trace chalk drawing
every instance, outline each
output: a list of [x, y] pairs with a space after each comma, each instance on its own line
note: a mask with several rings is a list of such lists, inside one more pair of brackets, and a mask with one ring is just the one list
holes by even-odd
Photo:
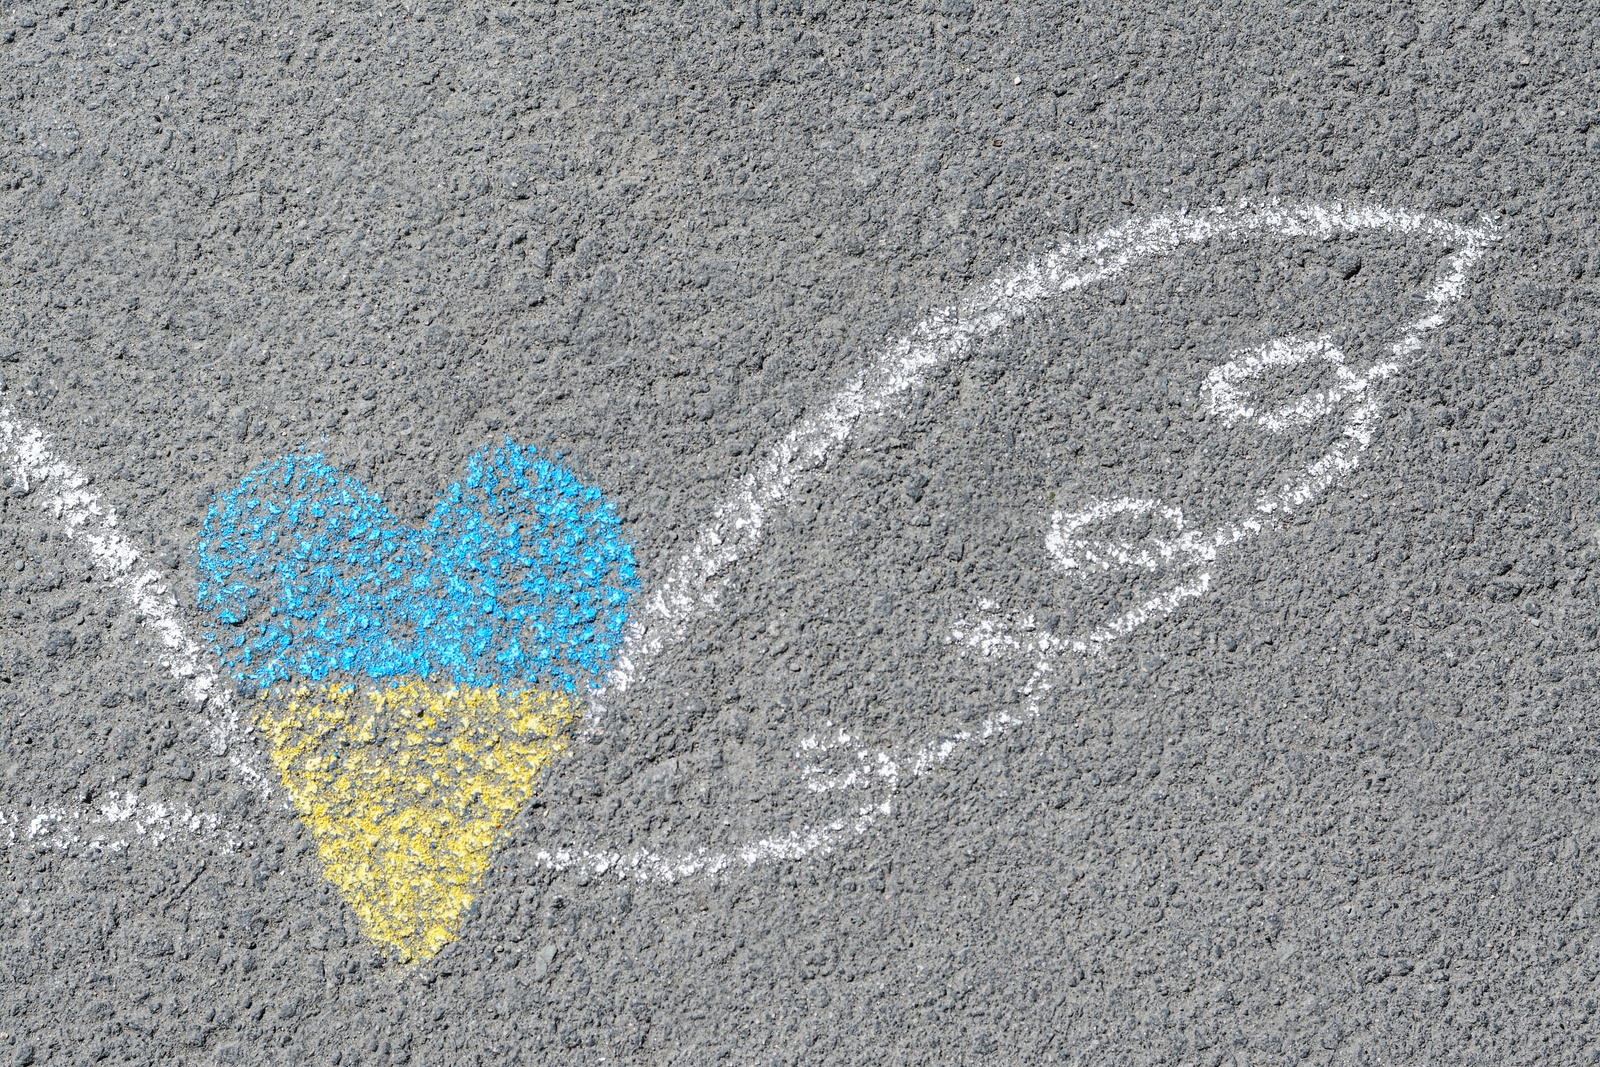
[[[1250, 420], [1269, 432], [1288, 432], [1344, 410], [1343, 432], [1329, 450], [1256, 500], [1253, 511], [1207, 532], [1190, 528], [1180, 504], [1133, 497], [1109, 498], [1056, 514], [1044, 536], [1045, 548], [1061, 568], [1131, 569], [1171, 577], [1167, 588], [1086, 633], [1061, 635], [1045, 631], [1030, 617], [980, 601], [978, 619], [953, 622], [950, 641], [989, 659], [1019, 660], [1032, 669], [1021, 714], [996, 713], [977, 725], [924, 740], [875, 745], [830, 723], [797, 743], [800, 776], [812, 793], [854, 796], [850, 813], [724, 850], [544, 849], [532, 859], [552, 871], [581, 870], [592, 876], [667, 883], [830, 851], [891, 815], [894, 798], [908, 781], [932, 772], [967, 749], [1038, 716], [1058, 665], [1067, 656], [1086, 663], [1116, 642], [1213, 588], [1212, 568], [1223, 549], [1266, 531], [1275, 516], [1311, 504], [1355, 468], [1372, 439], [1377, 386], [1403, 371], [1464, 292], [1469, 274], [1496, 237], [1487, 226], [1469, 227], [1395, 208], [1308, 204], [1245, 204], [1203, 212], [1135, 218], [1089, 241], [1071, 244], [979, 289], [962, 304], [939, 310], [885, 348], [814, 416], [808, 417], [774, 445], [716, 510], [693, 544], [623, 623], [612, 666], [588, 692], [587, 729], [606, 729], [608, 708], [638, 681], [654, 656], [683, 636], [694, 619], [714, 611], [734, 567], [757, 552], [768, 517], [791, 501], [797, 477], [824, 464], [845, 442], [862, 416], [885, 411], [931, 369], [964, 355], [973, 344], [1050, 299], [1081, 290], [1178, 250], [1247, 238], [1330, 238], [1364, 233], [1432, 237], [1448, 250], [1435, 281], [1421, 296], [1429, 310], [1403, 328], [1384, 362], [1353, 372], [1328, 338], [1285, 338], [1233, 356], [1200, 386], [1224, 425]], [[1321, 389], [1267, 411], [1257, 407], [1248, 384], [1277, 367], [1322, 363], [1329, 378]], [[0, 423], [0, 442], [12, 467], [43, 481], [50, 460], [37, 430]], [[200, 669], [197, 647], [185, 637], [167, 598], [165, 644], [188, 655], [186, 678], [201, 675], [200, 704], [214, 691], [217, 672]], [[1137, 542], [1115, 537], [1115, 519], [1143, 515], [1164, 531]], [[96, 511], [68, 511], [65, 504], [53, 505], [71, 532], [92, 519], [110, 530], [97, 498], [86, 496]], [[289, 698], [322, 708], [341, 699], [335, 689]], [[82, 481], [61, 467], [54, 495], [81, 491]], [[321, 711], [290, 724], [293, 731], [317, 726]], [[111, 558], [138, 559], [124, 541]], [[551, 722], [544, 741], [558, 740], [562, 723]], [[292, 764], [300, 750], [279, 744]], [[237, 725], [223, 725], [221, 737], [234, 738]], [[21, 461], [17, 441], [31, 449]]]
[[[1225, 424], [1250, 419], [1272, 433], [1306, 425], [1349, 404], [1348, 418], [1334, 447], [1258, 499], [1254, 511], [1208, 533], [1188, 530], [1180, 505], [1129, 498], [1092, 502], [1079, 512], [1055, 515], [1045, 546], [1064, 569], [1087, 565], [1168, 571], [1171, 586], [1086, 634], [1059, 635], [1042, 630], [1033, 618], [981, 602], [978, 621], [955, 620], [949, 639], [986, 656], [1021, 658], [1033, 671], [1020, 690], [1026, 699], [1022, 714], [995, 713], [973, 730], [958, 729], [934, 740], [873, 746], [833, 725], [800, 741], [801, 776], [812, 793], [856, 792], [860, 799], [850, 816], [725, 851], [703, 850], [675, 856], [644, 850], [543, 851], [536, 858], [554, 871], [580, 867], [592, 873], [666, 882], [830, 849], [887, 816], [904, 781], [930, 773], [963, 750], [1038, 716], [1061, 657], [1089, 658], [1214, 587], [1209, 567], [1219, 550], [1263, 531], [1265, 519], [1308, 505], [1355, 468], [1372, 439], [1376, 385], [1400, 372], [1465, 291], [1469, 273], [1495, 238], [1488, 226], [1470, 227], [1391, 207], [1247, 204], [1189, 215], [1162, 215], [1133, 219], [1090, 241], [1072, 244], [980, 289], [960, 306], [940, 310], [879, 352], [871, 366], [851, 379], [826, 407], [780, 440], [722, 505], [630, 625], [617, 665], [598, 692], [587, 726], [602, 729], [605, 703], [630, 687], [648, 661], [685, 632], [690, 620], [715, 608], [733, 566], [756, 552], [767, 516], [790, 501], [797, 476], [820, 466], [844, 443], [861, 416], [883, 411], [934, 367], [962, 356], [976, 342], [1048, 300], [1119, 275], [1134, 265], [1190, 247], [1246, 238], [1293, 237], [1323, 240], [1360, 233], [1432, 237], [1448, 250], [1434, 282], [1420, 297], [1429, 310], [1403, 327], [1386, 360], [1360, 373], [1350, 371], [1329, 338], [1285, 338], [1233, 357], [1209, 376], [1203, 388]], [[1325, 388], [1280, 408], [1258, 412], [1245, 385], [1273, 368], [1313, 361], [1325, 363], [1332, 378]], [[1082, 535], [1095, 521], [1130, 512], [1150, 513], [1168, 522], [1173, 534], [1138, 546]]]
[[[1248, 419], [1274, 434], [1309, 425], [1356, 399], [1333, 447], [1279, 487], [1259, 494], [1252, 515], [1241, 516], [1206, 533], [1187, 529], [1182, 508], [1156, 500], [1122, 497], [1097, 500], [1075, 513], [1056, 512], [1043, 546], [1066, 572], [1146, 571], [1179, 575], [1216, 561], [1218, 551], [1262, 532], [1264, 518], [1291, 512], [1318, 497], [1338, 479], [1356, 468], [1359, 454], [1370, 446], [1376, 406], [1369, 389], [1398, 372], [1401, 364], [1384, 360], [1360, 374], [1348, 370], [1343, 355], [1326, 336], [1308, 340], [1278, 339], [1254, 351], [1235, 353], [1233, 359], [1209, 373], [1206, 385], [1213, 411], [1229, 426]], [[1062, 650], [1082, 653], [1116, 640], [1210, 588], [1210, 573], [1201, 573], [1189, 582], [1176, 582], [1169, 591], [1145, 601], [1087, 635], [1062, 639], [1046, 634], [1033, 638], [1034, 650], [1045, 655]], [[1316, 356], [1330, 367], [1335, 378], [1326, 389], [1308, 394], [1277, 410], [1257, 412], [1243, 383], [1261, 376], [1268, 368], [1297, 366]], [[1158, 517], [1171, 527], [1172, 537], [1149, 536], [1138, 543], [1085, 536], [1083, 532], [1125, 515]], [[996, 627], [993, 620], [975, 630], [963, 619], [954, 626], [953, 636], [992, 656], [1007, 646], [995, 643]], [[1046, 689], [1041, 674], [1028, 684], [1029, 693]], [[1411, 330], [1391, 350], [1410, 350]]]
[[188, 636], [180, 620], [178, 605], [157, 570], [143, 567], [141, 554], [118, 531], [116, 514], [90, 487], [85, 474], [56, 459], [42, 430], [16, 421], [9, 410], [0, 406], [0, 466], [14, 481], [13, 491], [29, 494], [40, 509], [54, 517], [67, 537], [84, 547], [108, 595], [119, 597], [163, 646], [159, 666], [184, 685], [184, 692], [210, 730], [211, 753], [226, 757], [243, 781], [270, 799], [274, 793], [244, 735], [247, 731], [232, 703], [232, 688], [221, 681], [218, 669], [204, 661], [201, 646]]
[[0, 833], [4, 834], [4, 848], [29, 846], [38, 851], [58, 851], [72, 854], [121, 853], [136, 845], [159, 846], [170, 838], [198, 839], [219, 851], [233, 851], [251, 843], [226, 829], [219, 814], [196, 810], [186, 804], [181, 806], [142, 798], [135, 792], [110, 791], [108, 802], [97, 808], [71, 808], [59, 805], [38, 806], [26, 812], [0, 812]]
[[609, 667], [624, 626], [626, 603], [638, 585], [632, 551], [600, 490], [583, 484], [569, 471], [509, 441], [474, 455], [421, 529], [400, 523], [373, 492], [316, 456], [284, 458], [262, 466], [210, 506], [198, 540], [199, 604], [215, 625], [207, 635], [230, 675], [264, 690], [255, 723], [301, 820], [313, 833], [324, 875], [339, 889], [370, 939], [409, 960], [430, 957], [455, 937], [481, 879], [544, 768], [567, 747], [567, 731], [581, 707], [579, 694]]
[[[974, 342], [1010, 324], [1041, 303], [1124, 273], [1130, 266], [1192, 246], [1245, 237], [1305, 237], [1327, 240], [1340, 235], [1365, 232], [1433, 236], [1457, 246], [1445, 273], [1424, 298], [1439, 310], [1417, 321], [1395, 356], [1410, 356], [1424, 334], [1444, 322], [1442, 309], [1458, 299], [1465, 286], [1465, 275], [1490, 239], [1489, 232], [1390, 207], [1248, 204], [1196, 213], [1135, 218], [1089, 241], [1071, 244], [979, 289], [961, 304], [938, 310], [879, 351], [869, 368], [854, 375], [818, 414], [804, 419], [761, 458], [736, 491], [718, 505], [712, 519], [632, 617], [614, 668], [596, 690], [585, 725], [590, 732], [604, 729], [605, 706], [631, 686], [642, 667], [668, 643], [681, 639], [690, 620], [714, 608], [734, 566], [757, 551], [769, 513], [789, 503], [798, 476], [821, 466], [844, 443], [861, 417], [882, 412], [933, 369], [965, 354]], [[1338, 460], [1312, 475], [1307, 488], [1333, 474]], [[1232, 379], [1218, 382], [1225, 391]]]

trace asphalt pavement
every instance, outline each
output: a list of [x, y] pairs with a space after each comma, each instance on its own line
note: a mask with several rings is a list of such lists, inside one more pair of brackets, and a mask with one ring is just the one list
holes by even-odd
[[1563, 1064], [1595, 1061], [1599, 996], [1600, 304], [1600, 53], [1590, 4], [840, 4], [763, 0], [685, 5], [57, 2], [0, 7], [0, 1064]]

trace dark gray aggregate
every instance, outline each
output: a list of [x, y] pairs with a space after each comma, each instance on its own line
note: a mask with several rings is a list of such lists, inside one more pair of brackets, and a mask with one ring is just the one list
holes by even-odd
[[1590, 4], [853, 4], [765, 1], [684, 5], [52, 2], [0, 7], [0, 374], [7, 408], [51, 433], [189, 605], [197, 528], [208, 502], [254, 466], [292, 451], [318, 451], [419, 520], [473, 451], [505, 435], [553, 451], [614, 502], [653, 584], [772, 441], [926, 313], [1062, 242], [1143, 214], [1265, 199], [1372, 201], [1500, 230], [1449, 325], [1386, 391], [1377, 437], [1357, 470], [1321, 502], [1224, 555], [1214, 589], [1054, 690], [1042, 718], [904, 788], [892, 819], [831, 853], [668, 887], [548, 873], [532, 857], [551, 846], [720, 848], [843, 812], [805, 793], [790, 751], [826, 720], [873, 739], [935, 736], [1021, 703], [1022, 666], [962, 657], [944, 636], [981, 598], [1086, 624], [1139, 589], [1066, 585], [1039, 548], [1052, 509], [1120, 492], [1183, 500], [1197, 523], [1222, 519], [1320, 442], [1255, 441], [1204, 422], [1197, 384], [1224, 354], [1286, 333], [1331, 330], [1355, 357], [1377, 352], [1441, 250], [1387, 239], [1265, 243], [1219, 257], [1190, 252], [1034, 314], [930, 378], [805, 483], [711, 617], [658, 659], [605, 735], [556, 768], [495, 866], [461, 938], [428, 964], [401, 966], [363, 940], [294, 819], [255, 800], [213, 755], [145, 630], [102, 594], [87, 560], [17, 486], [0, 491], [0, 811], [90, 803], [127, 788], [225, 814], [251, 838], [237, 853], [182, 839], [119, 856], [5, 851], [0, 876], [0, 1063], [331, 1064], [683, 1063], [1564, 1064], [1598, 1060], [1600, 561], [1597, 33]]

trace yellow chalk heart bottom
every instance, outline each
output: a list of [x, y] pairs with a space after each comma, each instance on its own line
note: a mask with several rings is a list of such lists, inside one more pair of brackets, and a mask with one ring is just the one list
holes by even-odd
[[538, 774], [567, 747], [566, 731], [578, 714], [577, 702], [568, 695], [543, 692], [502, 693], [495, 688], [445, 687], [411, 680], [382, 690], [337, 684], [292, 688], [269, 693], [255, 724], [269, 742], [272, 759], [302, 821], [312, 832], [324, 873], [354, 911], [366, 936], [408, 960], [431, 957], [455, 937], [497, 847], [533, 791]]

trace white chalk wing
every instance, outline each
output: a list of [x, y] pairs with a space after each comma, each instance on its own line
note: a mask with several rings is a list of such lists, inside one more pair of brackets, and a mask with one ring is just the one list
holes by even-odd
[[[805, 494], [803, 479], [853, 447], [868, 459], [836, 463], [822, 478], [886, 465], [884, 448], [868, 448], [862, 434], [890, 436], [896, 408], [931, 375], [966, 358], [986, 365], [976, 409], [941, 408], [937, 385], [917, 398], [941, 440], [926, 452], [973, 461], [933, 477], [922, 504], [944, 483], [971, 487], [963, 512], [933, 517], [951, 531], [956, 556], [1001, 575], [1015, 575], [1024, 552], [1006, 537], [986, 541], [984, 534], [1013, 529], [1026, 541], [1027, 507], [1014, 506], [1011, 524], [962, 525], [995, 482], [993, 455], [1024, 463], [1015, 412], [1035, 413], [1049, 404], [1002, 407], [1012, 357], [1032, 359], [1064, 334], [1031, 324], [1111, 302], [1125, 315], [1131, 289], [1182, 289], [1189, 275], [1233, 277], [1217, 265], [1237, 264], [1240, 277], [1260, 263], [1313, 275], [1308, 292], [1284, 298], [1283, 287], [1267, 277], [1258, 322], [1204, 323], [1185, 338], [1186, 321], [1167, 322], [1173, 350], [1133, 352], [1160, 398], [1143, 401], [1121, 383], [1062, 399], [1074, 418], [1155, 427], [1148, 435], [1125, 434], [1123, 456], [1073, 452], [1071, 419], [1051, 428], [1064, 447], [1035, 450], [1058, 471], [1055, 501], [1035, 528], [1042, 570], [1023, 603], [1007, 604], [1000, 589], [972, 588], [979, 611], [948, 626], [955, 643], [1000, 659], [969, 662], [966, 671], [1011, 670], [1022, 701], [968, 722], [927, 722], [903, 736], [868, 738], [838, 721], [838, 709], [814, 710], [837, 721], [800, 739], [795, 752], [815, 810], [804, 831], [815, 848], [855, 835], [885, 815], [901, 783], [1039, 713], [1059, 662], [1114, 646], [1189, 601], [1215, 592], [1228, 549], [1326, 497], [1329, 488], [1355, 471], [1375, 432], [1383, 385], [1403, 372], [1464, 290], [1469, 272], [1492, 238], [1488, 232], [1404, 211], [1302, 205], [1256, 207], [1138, 220], [1059, 252], [985, 287], [962, 305], [937, 313], [885, 350], [820, 413], [782, 439], [667, 580], [631, 643], [638, 653], [612, 680], [602, 702], [632, 685], [649, 659], [703, 613], [715, 613], [726, 576], [757, 551], [775, 516]], [[894, 560], [872, 558], [870, 537], [840, 550], [845, 566], [894, 588], [915, 589], [919, 568], [892, 575]], [[1022, 377], [1074, 386], [1095, 371], [1094, 323], [1077, 345], [1085, 375], [1037, 364]], [[996, 403], [992, 448], [962, 440], [990, 401]], [[909, 661], [883, 669], [938, 687], [938, 669]], [[759, 842], [791, 856], [801, 840], [791, 832]], [[1156, 301], [1155, 317], [1182, 320], [1186, 306]], [[928, 611], [928, 603], [905, 595], [897, 611]], [[1317, 270], [1347, 284], [1318, 284]], [[638, 859], [643, 871], [662, 857]], [[1346, 299], [1357, 288], [1365, 303]]]

